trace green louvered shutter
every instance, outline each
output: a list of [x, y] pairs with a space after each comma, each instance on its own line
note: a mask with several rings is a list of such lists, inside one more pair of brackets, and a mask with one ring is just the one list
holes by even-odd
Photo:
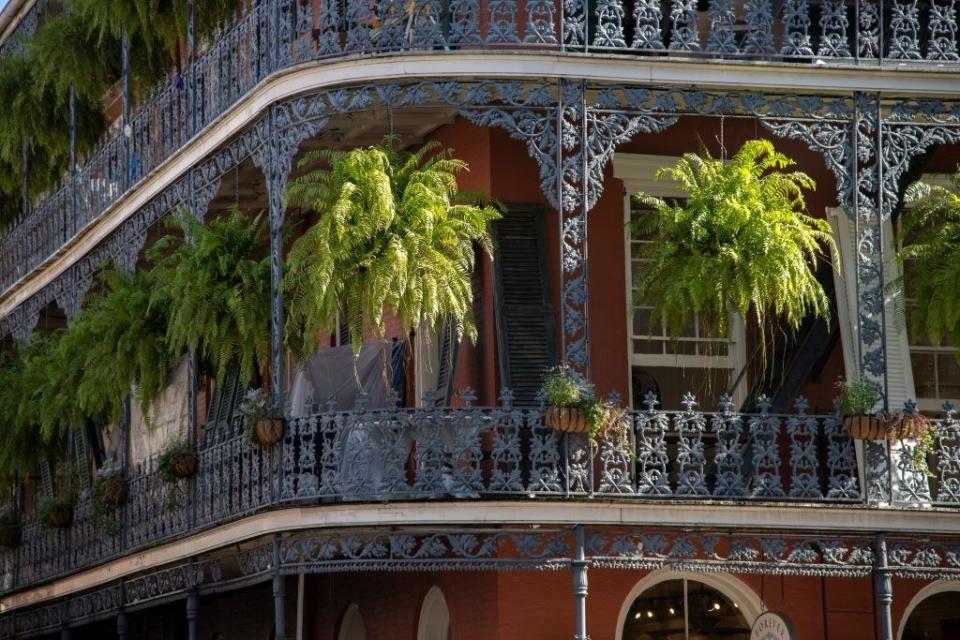
[[516, 405], [531, 405], [535, 403], [545, 369], [555, 363], [554, 309], [550, 303], [544, 208], [540, 206], [521, 206], [509, 205], [506, 215], [493, 226], [496, 242], [495, 269], [496, 281], [495, 296], [500, 374], [503, 387], [512, 389]]

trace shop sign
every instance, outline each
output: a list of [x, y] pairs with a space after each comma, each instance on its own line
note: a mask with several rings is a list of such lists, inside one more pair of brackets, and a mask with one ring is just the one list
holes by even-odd
[[786, 616], [780, 613], [768, 611], [760, 615], [753, 624], [751, 633], [750, 640], [796, 640], [796, 636], [793, 630], [793, 626], [786, 617]]

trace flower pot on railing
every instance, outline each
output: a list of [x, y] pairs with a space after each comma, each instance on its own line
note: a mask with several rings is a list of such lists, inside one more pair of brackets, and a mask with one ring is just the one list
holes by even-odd
[[19, 545], [21, 536], [21, 528], [19, 523], [9, 523], [0, 525], [0, 548], [9, 549], [15, 548]]
[[178, 479], [186, 479], [191, 477], [195, 474], [197, 465], [197, 457], [195, 453], [191, 452], [183, 452], [176, 456], [171, 461], [171, 467], [172, 475]]
[[560, 407], [551, 406], [546, 409], [546, 422], [555, 431], [571, 433], [588, 433], [589, 427], [586, 416], [579, 407], [574, 406]]
[[887, 439], [887, 432], [884, 420], [882, 417], [874, 415], [853, 415], [844, 417], [843, 422], [844, 427], [850, 437], [854, 439], [878, 441]]
[[105, 505], [115, 508], [119, 507], [126, 503], [129, 491], [128, 480], [123, 476], [112, 476], [98, 480], [96, 489], [99, 499]]
[[73, 500], [69, 498], [50, 498], [41, 503], [39, 510], [39, 519], [42, 524], [48, 528], [55, 529], [60, 529], [68, 527], [72, 522], [74, 509]]
[[265, 417], [257, 421], [255, 431], [257, 443], [262, 447], [266, 448], [274, 445], [282, 439], [284, 434], [284, 422], [282, 418], [270, 417]]
[[158, 473], [163, 480], [171, 483], [192, 477], [196, 471], [198, 460], [195, 446], [187, 439], [175, 439], [168, 442], [158, 459]]
[[252, 445], [258, 445], [264, 448], [273, 446], [282, 439], [284, 432], [284, 424], [283, 419], [273, 405], [272, 397], [265, 389], [257, 388], [248, 391], [239, 405], [239, 412], [243, 419], [243, 426], [247, 441]]
[[902, 413], [896, 413], [887, 417], [885, 424], [886, 438], [892, 441], [918, 439], [925, 435], [930, 427], [928, 419], [920, 413], [914, 412], [906, 412]]
[[13, 505], [8, 504], [0, 509], [0, 548], [12, 549], [19, 545], [21, 532], [21, 527], [19, 514]]

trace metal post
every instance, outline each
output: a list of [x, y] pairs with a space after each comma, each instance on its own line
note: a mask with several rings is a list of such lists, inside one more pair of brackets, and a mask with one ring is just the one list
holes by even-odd
[[275, 631], [275, 640], [286, 640], [285, 609], [285, 581], [283, 576], [280, 571], [281, 554], [280, 551], [280, 535], [274, 535], [272, 573], [273, 571], [272, 588], [274, 601]]
[[585, 539], [583, 525], [578, 525], [575, 529], [575, 556], [572, 562], [573, 582], [573, 590], [575, 598], [576, 618], [576, 627], [575, 640], [588, 640], [586, 621], [586, 601], [588, 590], [587, 562], [585, 558]]
[[187, 97], [187, 107], [189, 111], [190, 135], [194, 134], [197, 130], [196, 113], [196, 89], [197, 85], [193, 62], [195, 53], [196, 25], [195, 4], [194, 0], [188, 0], [187, 7], [188, 12], [187, 35], [187, 56], [186, 63], [189, 76], [189, 87]]
[[76, 186], [77, 160], [77, 129], [76, 100], [75, 87], [71, 85], [69, 93], [70, 135], [70, 182], [71, 186], [70, 217], [69, 227], [65, 223], [65, 236], [69, 237], [76, 232], [77, 192]]
[[124, 143], [125, 165], [123, 179], [124, 186], [129, 187], [131, 180], [131, 162], [132, 158], [131, 149], [132, 126], [130, 122], [131, 108], [131, 97], [130, 44], [128, 32], [124, 31], [121, 40], [122, 66], [122, 116]]
[[284, 341], [284, 312], [282, 292], [283, 264], [283, 243], [282, 230], [284, 218], [284, 210], [283, 197], [287, 179], [285, 167], [281, 166], [278, 135], [272, 136], [274, 148], [271, 166], [267, 172], [269, 208], [271, 273], [271, 369], [272, 374], [271, 387], [274, 407], [281, 411], [284, 406], [285, 367], [286, 363]]
[[120, 609], [117, 615], [117, 632], [118, 640], [127, 640], [129, 632], [129, 621], [125, 610]]
[[199, 609], [200, 605], [198, 592], [193, 588], [188, 594], [186, 602], [186, 614], [188, 625], [188, 636], [189, 640], [198, 640], [199, 636]]
[[875, 555], [874, 576], [875, 595], [877, 602], [877, 607], [879, 618], [879, 640], [893, 640], [892, 621], [891, 611], [893, 596], [892, 582], [887, 559], [887, 546], [884, 534], [877, 534], [874, 546]]
[[23, 170], [22, 181], [22, 208], [21, 215], [25, 218], [29, 213], [30, 207], [29, 184], [30, 162], [30, 152], [27, 138], [23, 138], [21, 151], [22, 155], [22, 166]]

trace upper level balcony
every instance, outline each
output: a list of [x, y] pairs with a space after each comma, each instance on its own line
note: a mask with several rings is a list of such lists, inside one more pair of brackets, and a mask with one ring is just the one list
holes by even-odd
[[[201, 440], [194, 475], [173, 482], [158, 471], [157, 458], [148, 458], [132, 469], [122, 506], [105, 511], [84, 487], [68, 521], [56, 529], [30, 518], [23, 525], [18, 545], [0, 552], [4, 591], [16, 591], [269, 510], [314, 505], [358, 504], [353, 516], [343, 522], [363, 523], [364, 512], [358, 505], [447, 501], [511, 507], [562, 504], [572, 524], [590, 516], [575, 508], [584, 501], [623, 506], [672, 506], [677, 522], [663, 520], [659, 525], [737, 527], [745, 505], [755, 505], [753, 526], [768, 520], [786, 528], [846, 530], [842, 522], [850, 509], [867, 505], [854, 444], [836, 415], [807, 415], [803, 399], [789, 415], [771, 414], [765, 400], [756, 414], [736, 413], [728, 400], [714, 411], [702, 411], [689, 395], [682, 411], [660, 411], [652, 395], [645, 400], [646, 409], [627, 412], [619, 425], [593, 445], [579, 435], [558, 433], [545, 425], [543, 409], [512, 407], [509, 391], [500, 407], [471, 406], [472, 392], [465, 392], [455, 408], [426, 406], [416, 409], [369, 409], [361, 397], [352, 411], [326, 410], [287, 420], [282, 440], [267, 449], [249, 443], [237, 418], [206, 429]], [[960, 425], [952, 408], [934, 423], [936, 445], [928, 458], [930, 477], [904, 475], [914, 491], [912, 506], [927, 514], [960, 508]], [[948, 531], [928, 528], [929, 535]]]
[[[0, 290], [6, 295], [76, 240], [189, 143], [240, 104], [267, 79], [298, 68], [380, 58], [404, 60], [411, 64], [402, 73], [417, 73], [415, 60], [449, 58], [453, 69], [472, 54], [527, 55], [548, 66], [530, 70], [541, 77], [556, 56], [641, 62], [645, 65], [686, 67], [682, 82], [750, 86], [749, 76], [728, 72], [731, 65], [754, 70], [787, 67], [798, 70], [853, 69], [856, 75], [832, 80], [828, 85], [839, 91], [865, 73], [931, 72], [926, 90], [949, 89], [950, 77], [935, 81], [936, 73], [960, 70], [956, 10], [951, 2], [887, 2], [830, 0], [736, 1], [696, 2], [692, 0], [574, 1], [463, 0], [303, 2], [295, 0], [262, 0], [253, 3], [201, 48], [190, 66], [148, 91], [126, 121], [113, 128], [60, 184], [30, 204], [0, 242]], [[29, 13], [22, 31], [29, 36], [45, 3], [40, 1]], [[19, 49], [22, 38], [16, 33], [5, 47], [9, 55]], [[780, 74], [777, 81], [786, 88], [798, 78]], [[688, 67], [690, 63], [721, 63], [721, 66]], [[338, 76], [348, 82], [354, 74], [348, 71]]]

